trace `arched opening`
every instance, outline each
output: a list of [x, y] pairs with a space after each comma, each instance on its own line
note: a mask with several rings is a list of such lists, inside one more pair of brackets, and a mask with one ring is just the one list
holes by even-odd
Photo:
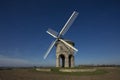
[[73, 59], [73, 55], [69, 55], [69, 67], [72, 67], [73, 64], [72, 59]]
[[65, 67], [65, 57], [62, 53], [59, 57], [60, 57], [60, 65], [61, 67]]

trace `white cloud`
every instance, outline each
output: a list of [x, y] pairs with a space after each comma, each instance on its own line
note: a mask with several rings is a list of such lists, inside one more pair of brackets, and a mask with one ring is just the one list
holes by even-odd
[[0, 55], [0, 66], [33, 66], [33, 63], [29, 61], [22, 59], [15, 58], [11, 58], [6, 56]]

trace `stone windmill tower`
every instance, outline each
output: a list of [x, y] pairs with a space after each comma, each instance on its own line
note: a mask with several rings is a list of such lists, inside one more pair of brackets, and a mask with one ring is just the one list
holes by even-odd
[[[61, 33], [58, 33], [55, 31], [51, 29], [48, 29], [47, 33], [51, 35], [52, 37], [56, 38], [56, 40], [52, 42], [46, 53], [44, 57], [45, 60], [46, 58], [50, 52], [51, 50], [54, 46], [55, 44], [56, 46], [56, 67], [74, 67], [74, 51], [79, 51], [74, 47], [74, 43], [72, 41], [63, 39], [62, 37], [67, 31], [74, 21], [78, 15], [78, 12], [74, 11], [64, 26], [60, 32]], [[61, 62], [61, 66], [60, 64]]]
[[[56, 67], [74, 67], [74, 50], [70, 49], [68, 46], [64, 45], [61, 41], [57, 41], [56, 46]], [[74, 43], [72, 41], [66, 40], [65, 39], [66, 42], [73, 46], [74, 46]]]

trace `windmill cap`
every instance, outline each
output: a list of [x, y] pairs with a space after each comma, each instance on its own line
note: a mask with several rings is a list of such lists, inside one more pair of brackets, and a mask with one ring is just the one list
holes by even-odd
[[[75, 43], [74, 42], [70, 40], [65, 39], [63, 40], [70, 44], [74, 46], [75, 46]], [[61, 41], [57, 40], [59, 41], [57, 41], [55, 46], [57, 46], [57, 44], [61, 43]]]

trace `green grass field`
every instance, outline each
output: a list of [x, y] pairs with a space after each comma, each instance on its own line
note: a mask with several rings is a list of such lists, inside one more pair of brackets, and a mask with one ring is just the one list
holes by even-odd
[[[45, 72], [46, 73], [50, 74], [50, 73], [53, 73], [53, 74], [60, 74], [60, 75], [77, 75], [77, 76], [80, 76], [80, 75], [102, 75], [102, 74], [105, 74], [109, 72], [103, 69], [98, 69], [96, 71], [93, 71], [93, 72], [61, 72], [58, 70], [62, 68], [51, 68], [51, 72]], [[88, 69], [88, 68], [79, 68], [79, 69]], [[72, 68], [72, 69], [76, 69], [76, 68]], [[34, 71], [36, 71], [35, 68]], [[65, 68], [66, 70], [67, 68]], [[39, 72], [38, 70], [37, 72]], [[78, 69], [78, 68], [77, 68]], [[40, 72], [41, 72], [41, 71]], [[44, 73], [44, 72], [43, 73]]]

